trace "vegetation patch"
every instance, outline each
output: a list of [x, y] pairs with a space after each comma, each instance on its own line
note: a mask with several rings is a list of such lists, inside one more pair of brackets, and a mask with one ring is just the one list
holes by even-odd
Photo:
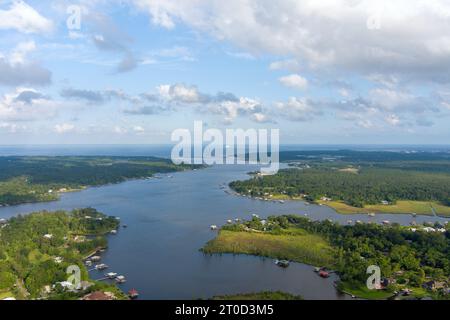
[[[339, 290], [366, 299], [382, 299], [393, 297], [400, 299], [413, 297], [418, 299], [429, 295], [436, 299], [449, 299], [450, 278], [450, 235], [449, 226], [437, 223], [433, 226], [423, 225], [412, 227], [404, 227], [395, 224], [390, 226], [371, 224], [342, 225], [329, 221], [312, 221], [304, 217], [292, 215], [288, 216], [270, 217], [265, 221], [255, 217], [250, 221], [224, 226], [217, 238], [207, 243], [203, 249], [204, 253], [238, 253], [258, 255], [307, 263], [317, 266], [333, 268], [340, 277]], [[367, 268], [374, 265], [380, 267], [382, 284], [377, 290], [369, 290], [366, 285], [368, 277]]]
[[328, 243], [319, 236], [306, 233], [293, 235], [289, 234], [279, 234], [261, 233], [245, 231], [235, 231], [221, 230], [217, 238], [207, 243], [202, 252], [211, 254], [218, 253], [244, 254], [261, 256], [278, 259], [284, 259], [314, 265], [327, 266], [331, 267], [333, 264], [334, 253]]
[[128, 179], [134, 179], [150, 177], [157, 173], [165, 173], [185, 170], [197, 167], [188, 165], [175, 165], [169, 160], [150, 157], [0, 157], [0, 206], [36, 202], [57, 200], [59, 193], [78, 190], [88, 186], [96, 186], [123, 182]]
[[303, 300], [302, 296], [292, 295], [293, 294], [277, 291], [266, 291], [262, 292], [245, 294], [239, 294], [233, 295], [219, 296], [213, 297], [213, 300], [238, 300], [236, 301], [254, 300], [260, 301], [267, 300]]
[[[106, 290], [113, 293], [118, 298], [124, 297], [121, 291], [114, 286], [107, 284], [90, 281], [87, 270], [84, 265], [82, 258], [108, 245], [103, 235], [118, 228], [119, 223], [116, 218], [106, 216], [90, 208], [67, 212], [63, 211], [51, 212], [40, 212], [12, 218], [0, 225], [0, 294], [2, 298], [13, 297], [19, 299], [77, 299], [82, 295], [93, 290]], [[81, 280], [89, 282], [89, 288], [76, 291], [67, 291], [59, 284], [68, 280], [67, 267], [77, 265], [81, 271]]]

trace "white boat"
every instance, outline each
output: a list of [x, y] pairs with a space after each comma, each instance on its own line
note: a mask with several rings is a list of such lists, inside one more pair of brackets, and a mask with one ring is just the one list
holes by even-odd
[[109, 274], [108, 272], [105, 276], [110, 279], [113, 279], [117, 277], [117, 273], [111, 272]]
[[99, 264], [95, 266], [95, 269], [98, 270], [104, 270], [108, 268], [109, 267], [105, 264]]
[[211, 225], [210, 227], [211, 231], [212, 229], [213, 231], [218, 229], [217, 225]]
[[121, 276], [117, 276], [115, 279], [117, 283], [122, 284], [120, 283], [124, 283], [126, 282], [126, 278], [124, 276], [120, 275]]

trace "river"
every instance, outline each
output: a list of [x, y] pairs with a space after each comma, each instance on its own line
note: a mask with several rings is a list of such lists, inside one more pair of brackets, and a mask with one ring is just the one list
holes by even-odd
[[[285, 214], [306, 214], [312, 219], [318, 220], [329, 219], [343, 223], [350, 219], [355, 220], [380, 222], [386, 220], [407, 225], [414, 219], [418, 222], [444, 220], [437, 217], [413, 217], [409, 215], [378, 215], [372, 218], [365, 215], [344, 216], [325, 206], [308, 205], [297, 201], [288, 201], [284, 203], [261, 201], [238, 196], [230, 193], [221, 187], [233, 180], [249, 178], [246, 173], [256, 168], [249, 166], [215, 166], [200, 170], [181, 172], [147, 180], [133, 180], [118, 184], [91, 188], [78, 192], [62, 194], [60, 200], [54, 202], [29, 204], [0, 208], [0, 219], [36, 211], [93, 207], [106, 214], [120, 217], [123, 224], [129, 225], [126, 229], [122, 228], [116, 236], [109, 236], [109, 248], [102, 255], [102, 262], [110, 266], [109, 271], [126, 276], [127, 282], [120, 286], [125, 292], [134, 287], [140, 292], [140, 299], [205, 299], [217, 295], [254, 292], [266, 290], [279, 290], [301, 295], [306, 299], [350, 299], [338, 293], [333, 286], [334, 276], [327, 279], [319, 278], [311, 266], [292, 262], [289, 268], [283, 269], [275, 265], [273, 260], [241, 255], [204, 255], [198, 250], [208, 241], [216, 236], [209, 228], [211, 224], [224, 225], [228, 219], [241, 218], [249, 219], [253, 213], [262, 216]], [[90, 276], [94, 279], [102, 278], [104, 272], [92, 271]]]

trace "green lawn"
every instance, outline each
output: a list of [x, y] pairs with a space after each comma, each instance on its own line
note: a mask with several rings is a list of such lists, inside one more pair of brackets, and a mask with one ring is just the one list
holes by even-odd
[[341, 283], [340, 288], [341, 291], [355, 296], [359, 298], [365, 299], [376, 300], [383, 300], [393, 296], [393, 294], [394, 293], [383, 290], [371, 290], [369, 289], [365, 286], [353, 286], [349, 284], [345, 283]]
[[374, 213], [408, 214], [415, 213], [421, 215], [433, 215], [431, 207], [433, 207], [438, 215], [450, 217], [450, 207], [445, 206], [435, 202], [419, 201], [399, 201], [394, 205], [367, 205], [363, 208], [353, 207], [342, 202], [334, 201], [328, 202], [322, 201], [318, 201], [318, 203], [329, 206], [341, 214]]
[[11, 292], [7, 291], [8, 292], [0, 292], [0, 300], [6, 299], [4, 298], [14, 297], [14, 296]]
[[221, 253], [244, 254], [262, 256], [271, 258], [282, 259], [318, 266], [325, 266], [332, 267], [334, 263], [334, 252], [331, 246], [321, 237], [317, 235], [310, 234], [304, 231], [293, 234], [274, 235], [266, 233], [246, 232], [239, 232], [222, 230], [216, 238], [208, 242], [203, 249], [203, 252], [211, 254]]
[[263, 292], [245, 294], [241, 294], [222, 296], [213, 297], [213, 300], [260, 300], [258, 301], [265, 300], [303, 300], [302, 296], [298, 296], [278, 291], [274, 292], [268, 291]]

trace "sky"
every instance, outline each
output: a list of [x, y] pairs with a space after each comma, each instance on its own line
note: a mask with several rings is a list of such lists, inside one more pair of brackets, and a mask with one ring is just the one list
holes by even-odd
[[446, 0], [276, 0], [150, 0], [10, 1], [0, 0], [0, 144], [169, 144], [173, 130], [183, 128], [193, 130], [194, 121], [203, 121], [206, 127], [221, 129], [279, 129], [282, 144], [448, 144], [450, 140], [450, 2]]

